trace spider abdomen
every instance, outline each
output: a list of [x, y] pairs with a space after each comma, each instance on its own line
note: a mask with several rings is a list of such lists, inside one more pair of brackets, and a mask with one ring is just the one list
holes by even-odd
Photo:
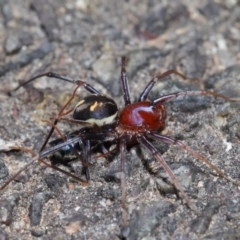
[[165, 127], [166, 111], [164, 106], [162, 105], [154, 106], [148, 101], [143, 101], [127, 105], [120, 113], [119, 118], [119, 123], [122, 127], [127, 128], [134, 131], [141, 130], [151, 130], [151, 131], [164, 129], [163, 128]]
[[73, 117], [74, 119], [83, 121], [100, 126], [111, 123], [116, 119], [118, 111], [118, 108], [115, 102], [110, 98], [100, 95], [91, 95], [86, 97], [79, 101], [79, 102], [76, 106], [73, 113]]

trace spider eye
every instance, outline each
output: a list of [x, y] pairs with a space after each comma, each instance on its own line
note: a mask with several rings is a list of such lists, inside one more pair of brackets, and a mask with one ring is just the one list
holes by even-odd
[[118, 113], [118, 109], [116, 103], [110, 98], [104, 96], [98, 95], [91, 95], [86, 97], [79, 101], [74, 110], [73, 117], [74, 119], [87, 122], [93, 124], [100, 126], [114, 122], [116, 118]]

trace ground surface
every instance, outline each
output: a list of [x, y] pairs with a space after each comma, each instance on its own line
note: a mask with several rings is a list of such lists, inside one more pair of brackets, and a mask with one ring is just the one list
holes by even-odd
[[[1, 13], [0, 18], [0, 74], [1, 78], [0, 91], [0, 128], [1, 150], [7, 150], [7, 144], [21, 144], [38, 152], [50, 128], [40, 120], [55, 117], [75, 87], [59, 80], [40, 79], [26, 89], [22, 89], [9, 96], [3, 92], [16, 87], [19, 81], [26, 80], [32, 76], [49, 70], [85, 80], [103, 93], [113, 97], [119, 105], [123, 106], [119, 79], [121, 55], [126, 55], [129, 60], [127, 66], [132, 99], [136, 99], [147, 82], [157, 73], [174, 68], [190, 77], [195, 77], [204, 80], [194, 81], [185, 81], [175, 76], [169, 77], [155, 86], [150, 98], [155, 98], [164, 94], [182, 90], [205, 89], [224, 94], [231, 97], [240, 97], [240, 30], [240, 6], [238, 1], [159, 1], [155, 0], [141, 1], [90, 1], [83, 0], [69, 1], [65, 0], [57, 1], [49, 0], [27, 1], [2, 0], [0, 4]], [[126, 176], [128, 227], [122, 228], [121, 201], [121, 185], [115, 181], [119, 167], [118, 155], [110, 164], [104, 159], [96, 159], [91, 167], [91, 185], [85, 187], [60, 173], [38, 164], [32, 166], [1, 192], [0, 218], [2, 223], [0, 229], [0, 239], [117, 239], [121, 238], [132, 239], [240, 239], [240, 189], [229, 182], [217, 176], [213, 171], [179, 148], [156, 143], [164, 158], [175, 172], [190, 199], [194, 202], [203, 214], [199, 216], [191, 210], [174, 194], [162, 194], [161, 176], [167, 176], [159, 169], [155, 175], [148, 172], [142, 163], [155, 160], [144, 152], [140, 155], [138, 149], [132, 149], [127, 156]], [[201, 154], [231, 177], [238, 180], [240, 176], [239, 148], [240, 140], [239, 115], [240, 104], [227, 102], [223, 100], [203, 97], [178, 99], [167, 105], [168, 115], [167, 126], [163, 133], [179, 139]], [[16, 151], [0, 151], [0, 175], [2, 184], [8, 179], [8, 171], [13, 174], [30, 158], [28, 154]], [[64, 133], [71, 132], [68, 124], [61, 124], [60, 128]], [[87, 92], [82, 89], [78, 94], [80, 99]], [[72, 167], [78, 170], [81, 166], [76, 164]]]

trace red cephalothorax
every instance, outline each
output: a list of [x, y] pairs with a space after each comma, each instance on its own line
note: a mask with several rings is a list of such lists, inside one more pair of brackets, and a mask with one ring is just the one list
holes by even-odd
[[161, 130], [165, 127], [166, 111], [164, 106], [162, 105], [154, 106], [148, 101], [143, 101], [127, 105], [120, 113], [119, 116], [119, 125], [123, 128], [135, 131], [140, 131], [145, 129], [153, 131], [160, 130]]

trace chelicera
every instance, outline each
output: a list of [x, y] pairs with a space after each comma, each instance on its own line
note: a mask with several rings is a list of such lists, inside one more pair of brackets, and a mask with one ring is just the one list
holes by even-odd
[[[122, 57], [121, 76], [121, 82], [123, 93], [124, 102], [125, 104], [123, 108], [119, 110], [114, 100], [108, 97], [102, 95], [93, 87], [83, 81], [77, 80], [51, 72], [39, 75], [31, 79], [14, 90], [38, 78], [45, 76], [62, 80], [73, 83], [79, 86], [83, 86], [91, 95], [86, 97], [79, 101], [73, 112], [73, 119], [65, 118], [72, 111], [64, 112], [66, 107], [71, 100], [63, 107], [58, 116], [52, 124], [52, 128], [48, 136], [39, 153], [34, 156], [25, 167], [21, 169], [8, 181], [0, 188], [0, 191], [7, 186], [11, 180], [33, 162], [38, 160], [47, 164], [42, 159], [54, 152], [59, 151], [66, 153], [70, 151], [78, 157], [86, 169], [86, 181], [76, 177], [75, 178], [85, 184], [90, 180], [89, 165], [91, 158], [91, 154], [96, 146], [101, 149], [102, 153], [107, 155], [109, 151], [109, 145], [116, 145], [115, 150], [120, 152], [121, 171], [122, 199], [123, 209], [126, 209], [125, 201], [124, 166], [126, 150], [136, 145], [140, 145], [147, 149], [160, 164], [162, 168], [166, 171], [180, 195], [186, 202], [188, 206], [196, 212], [199, 213], [195, 205], [189, 199], [168, 165], [151, 141], [162, 141], [166, 143], [175, 145], [186, 151], [207, 165], [220, 176], [238, 186], [240, 185], [239, 183], [226, 176], [223, 172], [212, 164], [204, 157], [183, 143], [169, 136], [163, 135], [160, 132], [165, 128], [167, 115], [164, 103], [179, 97], [205, 95], [221, 98], [227, 101], [235, 101], [235, 100], [214, 92], [204, 91], [181, 91], [165, 95], [153, 100], [148, 100], [148, 96], [156, 82], [171, 74], [175, 74], [185, 79], [187, 78], [180, 73], [174, 70], [169, 70], [152, 78], [141, 93], [137, 102], [132, 103], [128, 86], [128, 81], [125, 68], [125, 57]], [[79, 130], [67, 136], [63, 136], [53, 142], [51, 147], [45, 150], [44, 149], [54, 129], [58, 130], [56, 122], [66, 120], [85, 126]], [[76, 89], [72, 97], [74, 97]]]

